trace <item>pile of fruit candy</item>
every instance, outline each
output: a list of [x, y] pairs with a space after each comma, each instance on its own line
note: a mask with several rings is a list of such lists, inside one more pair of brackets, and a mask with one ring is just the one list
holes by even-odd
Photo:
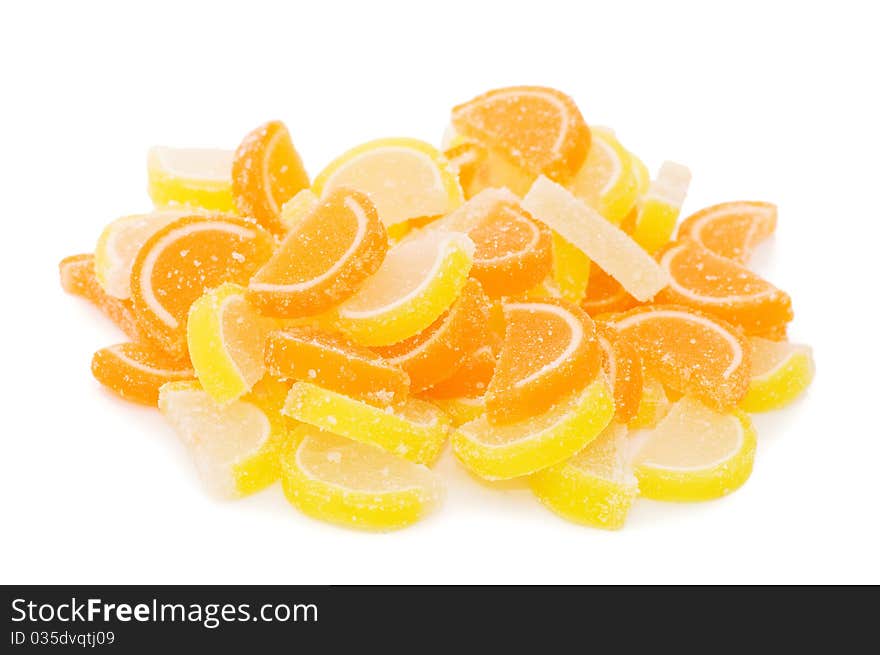
[[811, 350], [785, 340], [792, 313], [790, 297], [747, 267], [752, 250], [775, 232], [776, 207], [764, 202], [727, 202], [700, 210], [676, 226], [691, 175], [685, 167], [667, 161], [652, 180], [644, 164], [607, 129], [588, 126], [571, 98], [551, 88], [514, 87], [495, 90], [454, 107], [442, 149], [409, 137], [381, 139], [355, 147], [331, 162], [311, 183], [284, 124], [273, 120], [248, 134], [235, 152], [155, 147], [148, 154], [149, 191], [156, 211], [117, 219], [104, 229], [92, 254], [71, 256], [60, 263], [62, 287], [91, 301], [122, 329], [131, 341], [101, 349], [91, 361], [94, 378], [127, 400], [157, 406], [191, 451], [200, 474], [214, 493], [235, 498], [261, 490], [280, 479], [289, 502], [309, 516], [354, 527], [389, 530], [413, 523], [439, 504], [445, 485], [432, 468], [448, 440], [459, 463], [485, 481], [526, 477], [537, 499], [568, 520], [605, 528], [620, 528], [636, 496], [685, 502], [719, 497], [741, 486], [752, 471], [757, 438], [748, 414], [787, 405], [809, 385], [813, 372]]

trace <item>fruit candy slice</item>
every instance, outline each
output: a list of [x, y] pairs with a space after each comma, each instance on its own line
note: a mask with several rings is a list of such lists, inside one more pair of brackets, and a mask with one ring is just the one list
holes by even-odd
[[570, 395], [547, 412], [525, 421], [499, 426], [489, 422], [487, 416], [482, 416], [459, 427], [451, 436], [455, 455], [468, 469], [480, 477], [490, 480], [508, 479], [530, 474], [569, 458], [590, 443], [609, 423], [614, 413], [614, 403], [603, 375], [599, 376], [581, 392]]
[[602, 351], [603, 368], [612, 387], [616, 407], [615, 418], [618, 422], [627, 423], [636, 416], [641, 402], [644, 384], [642, 359], [637, 349], [613, 329], [601, 324], [597, 324], [597, 338]]
[[408, 138], [385, 138], [366, 143], [349, 150], [329, 164], [315, 179], [313, 190], [319, 195], [324, 195], [339, 187], [347, 187], [366, 193], [375, 205], [380, 218], [387, 227], [414, 218], [445, 215], [463, 202], [462, 192], [455, 174], [441, 153], [428, 143]]
[[298, 192], [288, 201], [283, 205], [279, 219], [283, 226], [285, 232], [288, 232], [300, 223], [300, 221], [308, 216], [317, 208], [320, 203], [320, 199], [309, 187]]
[[753, 355], [752, 376], [748, 391], [740, 406], [747, 412], [763, 412], [781, 408], [789, 404], [805, 391], [810, 384], [814, 375], [814, 366], [812, 350], [809, 346], [769, 340], [757, 337], [750, 337]]
[[[651, 183], [649, 170], [643, 161], [637, 156], [631, 152], [629, 152], [632, 169], [639, 196], [644, 196], [648, 191]], [[633, 209], [637, 209], [636, 205]]]
[[462, 398], [473, 398], [484, 394], [493, 376], [496, 364], [496, 350], [500, 345], [495, 346], [486, 344], [478, 348], [466, 356], [460, 366], [448, 377], [421, 392], [421, 396], [431, 400]]
[[495, 151], [517, 167], [533, 177], [543, 174], [555, 180], [568, 181], [582, 165], [590, 148], [590, 131], [573, 100], [557, 90], [534, 86], [517, 86], [492, 90], [452, 109], [452, 125], [463, 136], [472, 138], [488, 148]]
[[303, 422], [351, 439], [381, 447], [390, 452], [415, 462], [430, 465], [437, 459], [447, 438], [450, 424], [448, 417], [430, 403], [412, 398], [400, 405], [383, 409], [300, 380], [292, 385], [285, 404], [284, 414]]
[[307, 515], [317, 519], [354, 528], [374, 530], [393, 530], [413, 524], [439, 505], [445, 494], [442, 480], [427, 468], [390, 454], [377, 447], [353, 441], [307, 425], [297, 427], [281, 457], [282, 483], [285, 495], [291, 504]]
[[626, 459], [628, 444], [626, 427], [618, 423], [611, 423], [598, 437], [572, 458], [534, 474], [529, 480], [533, 492], [548, 508], [568, 520], [589, 526], [613, 530], [622, 528], [630, 508], [638, 492], [638, 484]]
[[424, 331], [398, 344], [377, 349], [378, 354], [382, 356], [388, 364], [401, 368], [409, 375], [413, 392], [422, 391], [447, 377], [463, 364], [467, 356], [486, 342], [490, 301], [476, 280], [471, 279], [466, 282], [459, 297], [447, 311]]
[[561, 297], [576, 304], [580, 303], [585, 297], [589, 284], [591, 268], [591, 262], [588, 256], [581, 250], [567, 241], [557, 233], [553, 233], [552, 248], [552, 258], [553, 278], [559, 290]]
[[669, 501], [697, 501], [708, 500], [723, 496], [739, 488], [751, 474], [756, 448], [756, 435], [750, 420], [744, 413], [720, 414], [691, 397], [685, 396], [675, 404], [667, 415], [646, 437], [634, 458], [635, 470], [641, 496], [646, 498]]
[[743, 263], [747, 262], [756, 246], [771, 236], [775, 230], [777, 219], [777, 207], [771, 203], [747, 201], [739, 201], [718, 204], [700, 210], [683, 221], [679, 229], [679, 237], [689, 237], [718, 255]]
[[299, 317], [323, 312], [352, 295], [366, 279], [377, 271], [387, 253], [387, 235], [370, 199], [361, 192], [340, 188], [327, 195], [317, 207], [293, 226], [271, 258], [253, 277], [248, 287], [248, 297], [263, 313], [281, 317]]
[[323, 331], [312, 327], [288, 327], [270, 334], [266, 343], [265, 360], [270, 374], [278, 378], [311, 381], [320, 386], [382, 407], [402, 402], [408, 396], [410, 383], [408, 375], [401, 369], [388, 363], [372, 351], [349, 340], [342, 335]]
[[90, 254], [80, 254], [64, 258], [59, 264], [59, 272], [61, 285], [65, 292], [83, 297], [92, 303], [125, 333], [132, 340], [138, 342], [146, 338], [136, 318], [130, 301], [116, 298], [107, 294], [99, 283], [95, 273], [94, 257]]
[[464, 424], [474, 420], [485, 414], [485, 399], [481, 396], [476, 397], [462, 397], [439, 399], [433, 399], [430, 401], [434, 404], [450, 418], [452, 427], [456, 428]]
[[270, 121], [256, 128], [245, 137], [235, 152], [232, 168], [232, 184], [237, 208], [244, 215], [253, 217], [269, 231], [282, 234], [286, 229], [280, 218], [282, 206], [298, 192], [309, 186], [309, 179], [285, 125], [280, 121]]
[[131, 286], [133, 307], [138, 321], [149, 334], [169, 352], [180, 355], [186, 352], [186, 319], [191, 304], [208, 290], [225, 282], [246, 283], [257, 269], [270, 257], [275, 243], [272, 236], [251, 221], [229, 217], [194, 216], [178, 219], [153, 234], [140, 250], [132, 268]]
[[597, 266], [591, 266], [586, 294], [581, 306], [592, 318], [608, 313], [625, 311], [639, 305], [638, 301], [630, 295], [626, 291], [614, 278], [610, 276]]
[[494, 424], [517, 422], [541, 414], [570, 394], [579, 392], [595, 378], [600, 366], [601, 354], [592, 320], [577, 307], [560, 300], [548, 299], [541, 301], [508, 302], [504, 304], [506, 330], [495, 371], [486, 393], [487, 417]]
[[404, 240], [391, 248], [376, 274], [369, 278], [354, 295], [337, 307], [335, 319], [338, 327], [360, 344], [370, 346], [385, 346], [400, 342], [424, 330], [442, 315], [460, 294], [471, 268], [474, 249], [473, 243], [466, 235], [438, 230], [427, 230]]
[[245, 299], [245, 289], [237, 284], [226, 283], [208, 292], [193, 303], [188, 313], [187, 328], [187, 339], [189, 354], [202, 387], [217, 402], [224, 403], [238, 398], [250, 391], [265, 373], [264, 348], [267, 333], [277, 326], [274, 320], [261, 315]]
[[186, 148], [152, 147], [148, 154], [148, 188], [150, 197], [157, 208], [165, 208], [173, 206], [184, 206], [231, 213], [235, 211], [232, 189], [232, 169], [233, 153], [227, 150]]
[[216, 495], [226, 498], [236, 498], [256, 492], [275, 482], [280, 476], [279, 454], [289, 435], [289, 420], [279, 414], [285, 388], [279, 382], [266, 378], [257, 384], [251, 394], [227, 404], [219, 404], [196, 382], [171, 382], [162, 386], [159, 393], [159, 409], [190, 450], [200, 475], [207, 488]]
[[658, 295], [659, 302], [689, 306], [713, 315], [743, 328], [746, 333], [751, 335], [764, 333], [792, 320], [793, 316], [790, 299], [788, 295], [735, 261], [716, 255], [693, 241], [686, 239], [669, 246], [659, 257], [660, 264], [669, 274], [671, 284]]
[[591, 129], [592, 139], [588, 156], [569, 186], [573, 194], [614, 224], [618, 226], [635, 204], [638, 196], [638, 184], [633, 172], [633, 167], [630, 155], [620, 144], [611, 130], [607, 128], [595, 127]]
[[748, 341], [738, 329], [722, 321], [688, 308], [669, 305], [655, 305], [639, 307], [611, 318], [610, 323], [640, 351], [648, 372], [656, 375], [663, 384], [682, 393], [692, 393], [711, 406], [722, 411], [734, 408], [744, 397], [749, 383], [751, 366], [751, 350]]
[[643, 198], [634, 225], [632, 235], [634, 240], [648, 252], [653, 253], [668, 243], [673, 233], [687, 192], [691, 177], [689, 169], [679, 164], [667, 161], [662, 164], [656, 179], [652, 181], [648, 191]]
[[628, 426], [631, 430], [653, 427], [667, 415], [671, 404], [664, 387], [661, 382], [652, 376], [644, 376], [642, 393], [639, 405], [635, 416], [629, 421]]
[[91, 371], [96, 380], [127, 400], [155, 407], [158, 401], [159, 388], [167, 382], [193, 379], [196, 374], [189, 364], [173, 359], [146, 344], [132, 343], [121, 343], [97, 351], [92, 358]]
[[634, 297], [642, 301], [649, 300], [668, 284], [668, 276], [646, 252], [624, 232], [573, 196], [564, 188], [544, 177], [538, 177], [523, 201], [525, 208], [537, 219], [542, 221], [568, 241], [579, 248], [595, 263], [617, 280]]
[[488, 153], [486, 149], [475, 142], [470, 140], [463, 140], [445, 149], [443, 154], [449, 164], [450, 169], [456, 172], [465, 198], [471, 198], [486, 185], [480, 180], [481, 171], [486, 164]]

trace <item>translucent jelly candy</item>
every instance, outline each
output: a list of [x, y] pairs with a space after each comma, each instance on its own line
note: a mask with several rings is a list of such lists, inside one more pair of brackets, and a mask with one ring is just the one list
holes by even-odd
[[282, 484], [286, 497], [293, 506], [313, 518], [359, 529], [378, 530], [398, 529], [416, 522], [439, 505], [446, 493], [441, 479], [425, 467], [395, 456], [377, 447], [352, 441], [308, 425], [297, 427], [281, 456]]
[[557, 233], [553, 233], [552, 249], [553, 263], [553, 278], [562, 298], [577, 304], [585, 298], [589, 283], [591, 268], [591, 261], [585, 253], [562, 237]]
[[130, 301], [116, 298], [106, 293], [100, 284], [95, 274], [94, 258], [92, 254], [80, 254], [64, 258], [59, 264], [59, 272], [61, 285], [65, 292], [83, 297], [89, 301], [103, 313], [125, 333], [132, 340], [137, 342], [145, 340], [145, 335], [136, 318]]
[[195, 372], [188, 363], [176, 360], [148, 345], [136, 343], [122, 343], [98, 350], [92, 358], [91, 368], [94, 378], [126, 400], [156, 407], [158, 400], [159, 388], [168, 381], [191, 380], [195, 377]]
[[329, 164], [315, 179], [313, 188], [316, 194], [323, 195], [339, 187], [347, 187], [366, 193], [376, 206], [380, 218], [387, 227], [414, 218], [444, 215], [459, 205], [463, 200], [461, 188], [452, 168], [440, 152], [428, 143], [411, 138], [385, 138], [366, 143], [349, 150]]
[[457, 427], [474, 420], [485, 414], [485, 399], [481, 396], [475, 397], [461, 397], [437, 399], [430, 400], [434, 404], [450, 418], [452, 427]]
[[499, 424], [520, 421], [545, 412], [568, 395], [579, 392], [595, 378], [600, 366], [601, 354], [592, 320], [577, 307], [560, 300], [547, 299], [540, 301], [508, 302], [503, 305], [507, 327], [495, 371], [486, 393], [487, 417], [493, 423]]
[[638, 301], [630, 295], [626, 291], [614, 278], [610, 276], [597, 266], [592, 266], [590, 271], [588, 284], [585, 297], [580, 306], [592, 317], [596, 317], [608, 313], [625, 311], [639, 305]]
[[630, 154], [619, 143], [611, 130], [607, 128], [594, 127], [591, 131], [592, 139], [588, 156], [569, 186], [573, 194], [598, 212], [615, 225], [619, 225], [635, 204], [638, 196], [638, 184], [634, 175]]
[[370, 199], [361, 192], [340, 188], [326, 196], [311, 213], [303, 217], [293, 226], [271, 258], [252, 278], [248, 287], [248, 299], [267, 314], [282, 317], [297, 317], [321, 313], [353, 295], [364, 281], [378, 270], [387, 252], [387, 235]]
[[775, 205], [765, 202], [738, 201], [718, 204], [700, 210], [683, 221], [679, 228], [679, 238], [688, 237], [696, 241], [719, 256], [726, 257], [742, 263], [747, 262], [756, 246], [771, 236], [775, 230], [777, 219], [777, 209]]
[[495, 152], [532, 177], [543, 174], [557, 181], [568, 181], [582, 165], [590, 148], [590, 131], [573, 100], [557, 90], [533, 86], [518, 86], [492, 90], [452, 109], [452, 125], [462, 135], [473, 139]]
[[751, 474], [756, 448], [756, 435], [750, 420], [743, 413], [721, 414], [686, 395], [674, 405], [664, 419], [646, 435], [634, 458], [635, 471], [641, 496], [657, 500], [678, 501], [697, 501], [708, 500], [728, 494], [741, 486]]
[[369, 278], [354, 295], [336, 308], [335, 321], [339, 328], [360, 344], [370, 346], [384, 346], [398, 343], [423, 331], [445, 312], [459, 295], [467, 279], [473, 260], [474, 244], [466, 235], [435, 230], [427, 230], [404, 240], [391, 248], [376, 274]]
[[285, 125], [280, 121], [270, 121], [253, 130], [242, 141], [235, 153], [232, 168], [232, 183], [236, 205], [241, 214], [255, 218], [264, 227], [274, 233], [283, 233], [286, 229], [280, 218], [282, 206], [298, 192], [309, 186], [309, 179]]
[[487, 185], [480, 177], [488, 155], [488, 151], [477, 143], [471, 140], [462, 140], [444, 150], [444, 156], [447, 160], [451, 169], [456, 172], [465, 198], [470, 198]]
[[489, 301], [477, 280], [469, 279], [463, 288], [461, 294], [448, 311], [422, 332], [400, 343], [375, 350], [390, 364], [401, 368], [409, 375], [413, 391], [417, 392], [428, 388], [447, 377], [464, 363], [467, 356], [486, 342], [489, 311]]
[[309, 188], [301, 190], [283, 205], [279, 219], [283, 226], [286, 233], [292, 229], [303, 219], [316, 209], [320, 202], [319, 197]]
[[189, 355], [202, 387], [215, 400], [222, 403], [231, 401], [249, 392], [265, 373], [264, 348], [266, 337], [270, 330], [277, 327], [277, 321], [260, 315], [245, 299], [245, 290], [242, 286], [231, 283], [224, 283], [196, 300], [189, 309], [187, 324], [187, 340]]
[[627, 459], [628, 441], [626, 427], [618, 423], [611, 423], [598, 437], [570, 459], [534, 474], [529, 480], [532, 490], [544, 505], [564, 518], [577, 523], [612, 530], [622, 528], [630, 508], [638, 493], [638, 485]]
[[484, 394], [494, 374], [496, 363], [496, 350], [500, 348], [500, 343], [496, 345], [484, 345], [469, 353], [451, 375], [422, 391], [420, 395], [425, 398], [432, 400], [459, 398], [473, 398]]
[[578, 247], [595, 263], [617, 280], [631, 295], [642, 301], [648, 300], [668, 284], [668, 276], [646, 252], [625, 233], [575, 197], [568, 191], [545, 177], [539, 177], [523, 200], [523, 205], [537, 219], [545, 223], [572, 244]]
[[686, 239], [671, 245], [659, 255], [659, 263], [669, 273], [670, 285], [657, 296], [659, 302], [689, 306], [713, 315], [741, 327], [748, 334], [762, 334], [792, 320], [793, 316], [790, 299], [788, 295], [735, 261], [716, 255], [692, 240]]
[[236, 498], [256, 492], [275, 482], [280, 476], [279, 452], [289, 437], [290, 422], [279, 413], [286, 388], [276, 381], [266, 378], [257, 384], [249, 395], [226, 404], [217, 403], [197, 382], [170, 382], [160, 388], [159, 409], [190, 451], [202, 479], [209, 491], [223, 498]]
[[751, 348], [744, 335], [736, 328], [720, 320], [685, 307], [655, 305], [639, 307], [609, 319], [611, 325], [633, 344], [643, 357], [648, 372], [656, 376], [665, 385], [682, 393], [694, 394], [711, 406], [722, 411], [732, 409], [743, 399], [749, 383], [751, 367]]
[[656, 378], [646, 374], [644, 378], [641, 399], [636, 414], [629, 420], [628, 427], [634, 429], [653, 427], [668, 413], [670, 402], [663, 384]]
[[153, 234], [141, 248], [133, 265], [131, 283], [133, 306], [138, 322], [149, 335], [171, 353], [182, 354], [186, 352], [186, 320], [190, 305], [206, 291], [224, 282], [246, 283], [257, 269], [270, 257], [275, 243], [270, 234], [252, 222], [230, 217], [189, 216], [177, 220]]
[[640, 207], [634, 221], [632, 236], [647, 252], [654, 253], [669, 241], [673, 233], [687, 192], [691, 177], [690, 171], [684, 166], [671, 162], [663, 162], [656, 178], [652, 181], [647, 192], [641, 200]]
[[186, 148], [152, 147], [148, 154], [148, 166], [149, 194], [156, 208], [181, 206], [233, 213], [235, 209], [232, 188], [232, 171], [233, 153], [227, 150]]
[[636, 416], [641, 402], [644, 382], [642, 360], [638, 350], [626, 339], [621, 337], [614, 329], [601, 324], [596, 325], [598, 342], [602, 350], [602, 358], [603, 368], [612, 387], [616, 407], [615, 418], [619, 423], [627, 423]]
[[752, 375], [747, 393], [741, 404], [742, 409], [751, 412], [760, 412], [773, 410], [786, 406], [803, 393], [810, 384], [814, 375], [814, 366], [811, 347], [780, 341], [772, 341], [757, 337], [750, 337], [752, 351]]
[[400, 368], [387, 362], [374, 352], [351, 341], [340, 334], [331, 333], [312, 327], [305, 326], [286, 328], [269, 334], [265, 350], [265, 361], [271, 375], [285, 379], [311, 381], [320, 386], [382, 407], [402, 402], [408, 396], [410, 384], [409, 376]]
[[569, 458], [590, 443], [609, 423], [614, 413], [613, 399], [603, 376], [599, 376], [581, 392], [569, 396], [547, 412], [521, 422], [498, 425], [488, 422], [487, 414], [461, 426], [453, 432], [452, 443], [456, 457], [473, 473], [487, 480], [509, 479], [530, 474]]
[[383, 409], [322, 388], [310, 383], [300, 381], [293, 384], [285, 403], [284, 414], [295, 419], [348, 438], [381, 447], [388, 451], [417, 463], [431, 464], [437, 459], [448, 436], [450, 421], [438, 408], [427, 402], [412, 398], [400, 405]]

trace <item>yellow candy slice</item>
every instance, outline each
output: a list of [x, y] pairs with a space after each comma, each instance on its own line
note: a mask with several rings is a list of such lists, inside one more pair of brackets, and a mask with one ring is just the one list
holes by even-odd
[[750, 420], [745, 413], [721, 414], [686, 395], [673, 405], [666, 417], [652, 430], [643, 435], [644, 440], [634, 456], [635, 471], [641, 495], [647, 498], [670, 501], [699, 501], [713, 499], [728, 494], [741, 486], [751, 474], [756, 448], [756, 434]]
[[452, 427], [457, 427], [474, 420], [485, 414], [485, 398], [481, 396], [480, 397], [470, 398], [465, 397], [445, 399], [434, 399], [430, 401], [450, 418]]
[[280, 414], [286, 388], [276, 381], [266, 378], [246, 398], [220, 405], [196, 381], [170, 382], [161, 387], [159, 393], [159, 409], [190, 450], [200, 475], [207, 488], [216, 495], [226, 498], [236, 498], [256, 492], [275, 482], [280, 474], [279, 457], [280, 449], [288, 438], [290, 422]]
[[627, 425], [631, 430], [655, 427], [667, 414], [671, 404], [664, 386], [654, 377], [646, 376], [643, 385], [642, 397], [636, 414]]
[[291, 387], [284, 406], [283, 413], [297, 420], [354, 440], [378, 446], [394, 454], [418, 463], [430, 465], [436, 461], [448, 437], [450, 420], [444, 413], [431, 403], [412, 398], [397, 406], [381, 408], [317, 386], [308, 382], [298, 381]]
[[747, 412], [763, 412], [782, 408], [793, 401], [809, 387], [815, 372], [812, 350], [809, 346], [784, 342], [778, 342], [751, 336], [752, 354], [752, 376], [748, 391], [740, 406]]
[[628, 444], [626, 427], [612, 422], [597, 438], [576, 455], [562, 463], [543, 470], [531, 476], [529, 481], [533, 492], [546, 506], [564, 518], [577, 523], [607, 529], [622, 529], [629, 510], [638, 492], [638, 485], [627, 459]]
[[635, 204], [639, 193], [637, 180], [633, 173], [633, 167], [630, 154], [618, 141], [611, 129], [599, 127], [591, 128], [592, 140], [588, 157], [568, 187], [574, 195], [585, 202], [613, 224], [618, 226]]
[[543, 415], [523, 422], [500, 426], [491, 425], [484, 415], [461, 426], [453, 433], [452, 442], [455, 454], [466, 467], [480, 477], [490, 480], [499, 480], [528, 475], [569, 458], [588, 444], [608, 425], [614, 413], [614, 403], [605, 379], [601, 376], [582, 392], [571, 397]]
[[474, 244], [465, 234], [429, 229], [405, 239], [391, 248], [379, 270], [363, 284], [356, 294], [339, 305], [334, 315], [337, 327], [350, 335], [355, 341], [368, 346], [382, 346], [397, 343], [422, 331], [443, 314], [459, 295], [467, 279], [473, 260]]
[[297, 224], [299, 220], [306, 216], [316, 208], [320, 201], [319, 197], [310, 189], [302, 189], [283, 205], [279, 219], [285, 230], [290, 231]]
[[555, 232], [553, 232], [553, 278], [561, 297], [575, 304], [579, 304], [585, 296], [589, 281], [590, 265], [590, 259], [585, 253]]
[[181, 205], [235, 214], [236, 210], [232, 189], [232, 163], [234, 155], [232, 151], [213, 149], [157, 147], [150, 148], [148, 155], [148, 188], [151, 199], [157, 208], [166, 208]]
[[687, 192], [691, 177], [689, 169], [673, 162], [663, 162], [656, 179], [652, 181], [648, 190], [642, 200], [634, 225], [633, 237], [648, 253], [653, 253], [668, 243], [673, 233]]

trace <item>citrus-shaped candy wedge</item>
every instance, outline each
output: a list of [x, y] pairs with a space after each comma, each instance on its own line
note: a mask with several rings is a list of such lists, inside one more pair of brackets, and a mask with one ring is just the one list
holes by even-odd
[[663, 384], [656, 378], [652, 376], [644, 376], [641, 399], [636, 413], [628, 423], [628, 427], [632, 430], [653, 427], [663, 419], [668, 412], [671, 404]]
[[636, 182], [639, 197], [643, 196], [649, 191], [651, 180], [649, 170], [643, 161], [637, 156], [631, 152], [629, 152], [633, 172], [633, 176]]
[[609, 423], [614, 413], [614, 402], [603, 375], [598, 377], [579, 393], [574, 394], [561, 401], [549, 411], [528, 420], [500, 426], [489, 422], [485, 415], [461, 426], [453, 432], [452, 441], [455, 456], [472, 472], [483, 479], [494, 480], [508, 479], [530, 474], [563, 461], [578, 452], [594, 439]]
[[810, 384], [814, 375], [814, 365], [811, 348], [805, 345], [795, 344], [783, 341], [772, 341], [757, 337], [750, 337], [753, 355], [752, 376], [748, 391], [740, 406], [747, 412], [763, 412], [781, 408], [789, 404], [804, 392]]
[[718, 255], [743, 263], [747, 262], [756, 246], [771, 236], [775, 230], [777, 221], [777, 207], [771, 203], [750, 201], [737, 201], [718, 204], [702, 209], [684, 220], [679, 229], [679, 237], [689, 237]]
[[270, 256], [275, 245], [272, 236], [254, 223], [243, 219], [194, 215], [178, 219], [153, 234], [140, 250], [132, 268], [131, 284], [133, 308], [138, 321], [149, 335], [170, 352], [181, 354], [186, 352], [186, 319], [191, 304], [208, 290], [226, 282], [245, 284], [256, 271]]
[[791, 321], [793, 317], [790, 299], [788, 295], [735, 261], [716, 255], [692, 240], [686, 239], [669, 246], [659, 257], [660, 264], [669, 273], [670, 285], [657, 296], [659, 302], [689, 306], [716, 316], [742, 328], [748, 335], [760, 334]]
[[293, 144], [287, 127], [280, 121], [270, 121], [251, 131], [242, 141], [235, 153], [232, 168], [232, 183], [236, 206], [242, 215], [253, 217], [268, 230], [275, 233], [284, 233], [285, 227], [280, 218], [283, 205], [301, 190], [309, 187], [309, 179], [300, 157]]
[[665, 385], [682, 393], [691, 393], [720, 411], [733, 409], [745, 395], [751, 375], [751, 348], [745, 336], [736, 328], [718, 319], [685, 307], [661, 305], [640, 307], [612, 317], [610, 323], [639, 350], [648, 372], [656, 376]]
[[584, 299], [581, 304], [582, 309], [594, 318], [603, 314], [625, 311], [639, 305], [638, 301], [634, 298], [612, 277], [606, 273], [598, 266], [592, 266], [589, 273], [589, 281]]
[[591, 143], [590, 131], [575, 103], [570, 97], [554, 89], [535, 86], [517, 86], [492, 90], [452, 109], [452, 126], [461, 134], [500, 154], [511, 163], [533, 177], [543, 174], [555, 180], [568, 181], [583, 164]]
[[557, 233], [553, 233], [552, 248], [552, 260], [553, 279], [560, 292], [561, 297], [576, 304], [580, 303], [585, 298], [589, 283], [591, 268], [591, 262], [589, 258], [583, 251], [566, 240]]
[[409, 375], [413, 391], [422, 391], [441, 381], [461, 366], [469, 355], [486, 341], [487, 336], [490, 301], [476, 280], [471, 279], [466, 282], [459, 297], [446, 312], [424, 331], [398, 344], [376, 349], [388, 364], [401, 368]]
[[270, 374], [278, 378], [309, 381], [330, 390], [383, 407], [404, 401], [408, 396], [410, 384], [409, 376], [401, 369], [387, 362], [374, 352], [349, 340], [342, 335], [307, 326], [289, 328], [271, 333], [266, 343], [265, 360]]
[[630, 508], [638, 492], [638, 484], [627, 461], [628, 440], [626, 427], [613, 421], [598, 437], [570, 459], [534, 474], [529, 480], [532, 490], [545, 506], [568, 520], [589, 526], [613, 530], [622, 528]]
[[452, 426], [456, 428], [464, 424], [472, 421], [485, 414], [485, 399], [481, 396], [475, 397], [462, 397], [438, 399], [433, 399], [430, 401], [434, 404], [450, 418]]
[[445, 149], [443, 154], [449, 164], [450, 169], [456, 172], [465, 198], [470, 198], [476, 194], [484, 184], [479, 177], [488, 157], [488, 150], [472, 140], [461, 140]]
[[646, 498], [669, 501], [703, 501], [723, 496], [739, 488], [751, 474], [756, 448], [756, 435], [750, 420], [744, 413], [721, 414], [686, 395], [674, 405], [664, 419], [646, 435], [634, 458], [634, 466], [641, 496]]
[[292, 227], [272, 257], [253, 277], [248, 287], [248, 297], [263, 313], [281, 317], [297, 317], [321, 313], [351, 296], [368, 277], [377, 271], [387, 252], [387, 235], [372, 203], [365, 194], [340, 187], [328, 195], [308, 215], [303, 217]]
[[148, 345], [136, 343], [121, 343], [97, 351], [92, 358], [91, 369], [94, 377], [102, 384], [127, 400], [155, 407], [158, 401], [159, 388], [167, 382], [195, 379], [195, 372], [189, 364], [172, 358]]
[[523, 200], [523, 204], [532, 216], [548, 225], [570, 243], [582, 250], [592, 261], [613, 277], [633, 296], [642, 301], [649, 300], [668, 284], [668, 275], [630, 236], [608, 221], [561, 186], [544, 177], [539, 177]]
[[445, 312], [459, 295], [467, 279], [473, 260], [474, 244], [466, 235], [438, 230], [427, 230], [404, 240], [390, 249], [378, 271], [364, 283], [358, 291], [336, 309], [336, 324], [359, 343], [369, 346], [383, 346], [398, 343], [424, 330]]
[[235, 212], [232, 188], [232, 169], [233, 153], [228, 150], [188, 148], [152, 147], [148, 154], [148, 177], [150, 197], [157, 208], [181, 206], [226, 212]]
[[439, 151], [429, 144], [416, 139], [404, 138], [385, 138], [366, 143], [349, 150], [329, 164], [315, 179], [313, 187], [315, 193], [322, 196], [339, 187], [347, 187], [366, 193], [375, 205], [381, 219], [387, 227], [409, 219], [446, 214], [463, 202], [462, 192], [454, 171]]
[[573, 194], [598, 212], [613, 224], [618, 225], [635, 204], [638, 196], [638, 184], [634, 175], [630, 154], [620, 144], [612, 131], [607, 128], [595, 127], [591, 129], [592, 141], [588, 156], [569, 186]]
[[210, 492], [223, 498], [236, 498], [256, 492], [275, 482], [280, 476], [279, 455], [282, 447], [289, 437], [289, 420], [279, 414], [285, 388], [277, 382], [267, 378], [256, 385], [252, 393], [240, 399], [224, 404], [217, 403], [197, 382], [170, 382], [161, 387], [159, 395], [159, 409], [191, 452], [202, 480]]
[[301, 220], [305, 218], [315, 210], [320, 203], [320, 199], [310, 188], [306, 188], [297, 193], [283, 205], [279, 219], [286, 233], [298, 225]]
[[265, 340], [270, 330], [277, 327], [276, 321], [261, 315], [245, 298], [245, 289], [238, 284], [225, 283], [196, 300], [190, 308], [187, 323], [187, 339], [189, 355], [203, 389], [217, 402], [224, 403], [240, 397], [248, 392], [265, 375], [264, 352]]
[[500, 348], [500, 343], [496, 345], [483, 345], [467, 355], [459, 367], [448, 377], [421, 392], [421, 396], [433, 400], [460, 398], [471, 398], [483, 395], [493, 376], [496, 364], [496, 349]]
[[539, 301], [508, 302], [504, 304], [506, 330], [494, 374], [486, 393], [487, 419], [497, 424], [521, 421], [545, 412], [568, 395], [579, 392], [595, 378], [600, 366], [601, 354], [592, 320], [577, 307], [561, 300], [548, 299]]
[[642, 360], [638, 350], [615, 330], [602, 324], [597, 324], [597, 338], [602, 351], [602, 360], [603, 368], [612, 387], [616, 410], [615, 415], [616, 421], [626, 424], [636, 416], [642, 399], [644, 381]]
[[431, 464], [437, 459], [448, 436], [450, 421], [438, 408], [427, 402], [412, 398], [397, 406], [381, 408], [317, 386], [307, 382], [295, 382], [291, 388], [284, 407], [284, 414], [297, 420], [355, 440], [381, 447], [394, 454], [418, 463]]
[[416, 522], [438, 506], [446, 493], [441, 479], [425, 467], [395, 456], [377, 447], [343, 438], [308, 425], [296, 428], [290, 443], [281, 456], [282, 482], [284, 492], [290, 503], [305, 514], [314, 518], [352, 528], [371, 530], [390, 530], [405, 527]]
[[675, 162], [663, 162], [656, 178], [652, 181], [648, 190], [642, 199], [638, 213], [635, 219], [632, 236], [647, 252], [654, 253], [669, 241], [673, 233], [687, 192], [691, 177], [689, 169]]

